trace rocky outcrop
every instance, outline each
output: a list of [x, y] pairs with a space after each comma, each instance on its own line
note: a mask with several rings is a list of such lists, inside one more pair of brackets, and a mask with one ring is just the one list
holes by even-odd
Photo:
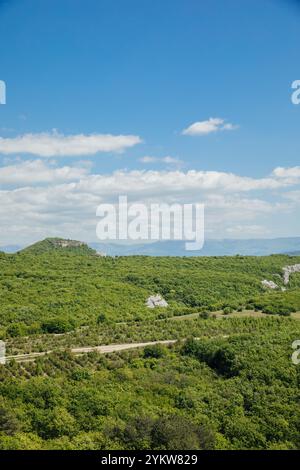
[[266, 280], [265, 280], [261, 281], [261, 282], [263, 286], [264, 287], [270, 289], [278, 289], [279, 287], [275, 282]]
[[283, 279], [284, 285], [287, 285], [289, 282], [290, 275], [295, 273], [300, 272], [300, 264], [296, 264], [296, 265], [287, 266], [283, 268]]
[[66, 248], [76, 248], [85, 246], [85, 243], [78, 241], [74, 240], [58, 239], [53, 239], [53, 245], [57, 247]]
[[0, 341], [0, 364], [5, 365], [6, 361], [6, 357], [5, 356], [6, 352], [5, 343], [2, 341]]
[[151, 296], [147, 299], [146, 304], [146, 306], [149, 308], [162, 307], [168, 307], [168, 303], [158, 294], [157, 295]]
[[95, 255], [98, 257], [105, 257], [108, 255], [104, 252], [97, 251]]

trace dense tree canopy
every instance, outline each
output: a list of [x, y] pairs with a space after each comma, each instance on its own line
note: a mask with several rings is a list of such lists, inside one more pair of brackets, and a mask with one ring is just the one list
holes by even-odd
[[[74, 250], [51, 250], [51, 242], [37, 248], [13, 255], [0, 254], [0, 335], [6, 341], [7, 355], [52, 350], [51, 354], [37, 358], [34, 362], [17, 363], [14, 359], [0, 367], [0, 449], [295, 449], [300, 447], [300, 411], [299, 402], [300, 368], [291, 362], [292, 342], [300, 337], [299, 315], [300, 305], [300, 274], [292, 274], [290, 284], [283, 290], [282, 270], [284, 266], [299, 262], [299, 257], [275, 256], [258, 258], [250, 257], [196, 258], [154, 258], [142, 257], [102, 258], [80, 246], [75, 246]], [[73, 347], [105, 344], [162, 340], [178, 340], [171, 345], [150, 345], [144, 348], [105, 355], [94, 352], [77, 357], [68, 350]], [[148, 309], [145, 304], [148, 295], [160, 293], [169, 303], [169, 308]], [[280, 287], [272, 292], [262, 286], [262, 279], [273, 280]]]

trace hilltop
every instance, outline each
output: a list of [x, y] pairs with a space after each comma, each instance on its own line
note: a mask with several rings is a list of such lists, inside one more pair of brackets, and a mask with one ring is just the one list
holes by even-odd
[[47, 238], [43, 240], [35, 243], [19, 251], [19, 253], [26, 253], [37, 254], [46, 253], [50, 251], [57, 250], [61, 250], [65, 252], [67, 251], [85, 254], [96, 254], [95, 250], [91, 248], [85, 243], [80, 241], [68, 239], [58, 238]]

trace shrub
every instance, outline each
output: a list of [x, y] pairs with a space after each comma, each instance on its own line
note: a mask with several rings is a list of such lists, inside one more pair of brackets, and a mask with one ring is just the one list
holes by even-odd
[[48, 320], [42, 323], [42, 331], [45, 333], [56, 334], [65, 333], [73, 329], [74, 325], [69, 321], [63, 318], [56, 318], [58, 319], [54, 319]]
[[97, 320], [97, 324], [101, 324], [106, 322], [107, 320], [107, 318], [105, 314], [104, 313], [100, 313], [98, 316]]
[[7, 334], [11, 337], [15, 337], [22, 336], [24, 335], [26, 331], [26, 327], [24, 324], [20, 323], [14, 323], [7, 328]]
[[223, 309], [223, 313], [224, 315], [228, 315], [228, 314], [232, 313], [233, 309], [230, 307], [228, 306]]
[[210, 313], [206, 311], [204, 311], [199, 314], [199, 318], [204, 319], [208, 319], [210, 317]]
[[166, 353], [165, 347], [163, 345], [159, 344], [154, 344], [156, 345], [150, 345], [145, 347], [144, 350], [144, 355], [143, 353], [144, 358], [153, 358], [157, 359], [163, 357]]

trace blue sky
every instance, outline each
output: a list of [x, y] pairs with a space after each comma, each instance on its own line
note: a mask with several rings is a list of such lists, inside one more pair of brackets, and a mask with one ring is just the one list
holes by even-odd
[[[30, 187], [39, 202], [45, 197], [39, 191], [62, 191], [62, 184], [71, 184], [72, 174], [65, 182], [61, 176], [57, 180], [53, 169], [65, 168], [80, 173], [74, 176], [76, 183], [93, 175], [109, 178], [121, 169], [128, 179], [135, 170], [144, 177], [154, 171], [159, 179], [165, 172], [168, 179], [176, 170], [185, 181], [189, 179], [189, 170], [233, 174], [239, 177], [259, 181], [269, 178], [275, 168], [294, 169], [293, 178], [298, 178], [300, 145], [300, 107], [291, 104], [291, 83], [299, 78], [300, 2], [273, 0], [163, 0], [43, 0], [7, 0], [0, 3], [0, 79], [7, 83], [7, 104], [0, 107], [0, 160], [3, 176], [0, 180], [6, 204], [13, 204], [18, 190]], [[251, 214], [248, 220], [234, 220], [231, 232], [229, 222], [224, 224], [223, 236], [247, 236], [247, 226], [249, 236], [299, 235], [297, 197], [298, 185], [286, 182], [280, 186], [251, 190], [251, 200], [279, 205], [293, 198], [293, 208], [279, 209], [285, 211], [283, 227], [276, 225], [278, 214]], [[20, 137], [31, 133], [33, 141], [41, 132], [62, 137], [54, 146], [61, 145], [67, 136], [88, 135], [137, 136], [140, 141], [121, 148], [122, 152], [102, 151], [73, 156], [72, 149], [67, 157], [60, 151], [46, 156], [15, 144]], [[36, 233], [23, 221], [10, 236], [21, 242], [54, 232], [54, 219], [49, 219], [49, 226], [37, 219], [54, 212], [59, 217], [55, 207], [41, 206], [29, 208], [31, 216], [36, 211]], [[211, 117], [220, 120], [213, 132], [182, 133], [194, 123], [206, 123]], [[62, 235], [73, 235], [71, 226], [56, 228]], [[202, 196], [203, 186], [193, 186], [195, 198]], [[82, 236], [92, 239], [92, 221], [88, 230]], [[9, 175], [9, 171], [19, 172], [18, 182]], [[243, 199], [237, 189], [230, 197]], [[33, 165], [26, 174], [23, 162]], [[37, 176], [52, 170], [50, 178]], [[218, 235], [212, 224], [209, 236]], [[210, 197], [218, 195], [218, 187], [211, 191]], [[5, 234], [0, 234], [0, 242], [6, 243]], [[36, 172], [36, 178], [28, 178], [29, 172]], [[9, 217], [4, 214], [4, 220], [11, 227]], [[72, 223], [82, 219], [76, 214]], [[155, 183], [153, 197], [158, 197]], [[282, 192], [294, 193], [286, 197]]]

